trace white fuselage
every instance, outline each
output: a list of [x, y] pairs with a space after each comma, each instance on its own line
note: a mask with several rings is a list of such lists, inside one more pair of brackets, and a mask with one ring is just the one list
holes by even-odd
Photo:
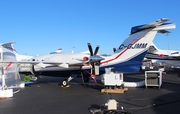
[[[114, 70], [120, 72], [136, 72], [140, 70], [140, 66], [142, 65], [142, 61], [145, 56], [146, 53], [153, 40], [154, 39], [157, 32], [160, 32], [167, 29], [171, 29], [175, 28], [175, 24], [170, 23], [162, 24], [168, 20], [166, 19], [162, 19], [152, 23], [140, 26], [136, 26], [131, 28], [131, 34], [124, 41], [116, 50], [111, 56], [103, 57], [105, 56], [99, 56], [104, 59], [100, 61], [100, 70], [106, 71], [105, 70], [105, 68], [110, 67], [114, 67]], [[92, 57], [88, 54], [84, 53], [73, 53], [69, 54], [64, 53], [60, 54], [50, 54], [48, 55], [35, 57], [30, 60], [34, 61], [38, 61], [41, 63], [34, 65], [34, 71], [38, 72], [49, 71], [67, 71], [84, 70], [89, 69], [92, 67], [91, 66], [85, 58], [90, 58]]]
[[151, 60], [153, 62], [151, 63], [159, 64], [164, 63], [171, 66], [180, 66], [180, 51], [172, 50], [162, 50], [158, 49], [152, 52], [148, 52], [145, 57], [146, 58]]

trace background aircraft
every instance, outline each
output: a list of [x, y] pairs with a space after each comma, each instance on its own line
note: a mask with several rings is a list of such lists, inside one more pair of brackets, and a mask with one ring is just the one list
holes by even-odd
[[[175, 28], [175, 24], [171, 23], [164, 23], [170, 19], [161, 19], [156, 21], [149, 24], [148, 24], [132, 27], [131, 30], [129, 37], [124, 40], [124, 41], [116, 50], [111, 56], [103, 57], [105, 56], [98, 56], [96, 55], [98, 51], [99, 47], [98, 45], [93, 53], [93, 51], [91, 46], [88, 42], [88, 46], [90, 54], [84, 53], [59, 54], [51, 54], [32, 58], [30, 61], [37, 61], [41, 63], [39, 64], [33, 65], [32, 68], [32, 73], [37, 75], [41, 75], [56, 76], [64, 77], [68, 76], [69, 78], [68, 79], [63, 81], [63, 85], [65, 85], [72, 79], [72, 75], [75, 74], [83, 74], [84, 81], [87, 81], [89, 77], [85, 75], [86, 71], [95, 79], [95, 75], [97, 75], [105, 72], [105, 68], [112, 67], [114, 68], [114, 71], [123, 72], [135, 72], [139, 71], [142, 64], [142, 61], [145, 56], [147, 51], [153, 40], [157, 32], [160, 33], [164, 33], [169, 32], [165, 30]], [[91, 72], [88, 71], [91, 69]]]
[[14, 48], [13, 47], [14, 42], [8, 42], [10, 43], [6, 43], [0, 44], [0, 66], [3, 67], [8, 65], [9, 63], [11, 67], [12, 63], [15, 63], [16, 65], [21, 64], [19, 65], [24, 64], [36, 64], [40, 62], [34, 61], [28, 61], [28, 59], [32, 58], [32, 56], [22, 55], [18, 54]]
[[149, 61], [154, 64], [160, 65], [164, 65], [173, 66], [171, 67], [176, 66], [180, 66], [180, 51], [174, 50], [164, 50], [157, 48], [155, 44], [153, 43], [152, 43], [145, 57], [145, 61]]
[[50, 54], [58, 54], [62, 53], [62, 48], [57, 49], [55, 52], [51, 52]]
[[28, 60], [34, 56], [23, 55], [19, 54], [18, 53], [13, 46], [15, 42], [10, 42], [8, 43], [4, 43], [0, 44], [1, 45], [1, 49], [6, 49], [10, 50], [10, 52], [15, 54], [16, 60], [19, 61]]
[[19, 87], [19, 85], [21, 82], [21, 81], [18, 75], [18, 71], [17, 68], [18, 64], [27, 63], [36, 64], [40, 62], [19, 61], [17, 61], [17, 56], [16, 58], [17, 54], [16, 56], [17, 53], [14, 50], [12, 46], [13, 42], [11, 42], [9, 43], [0, 44], [0, 89], [4, 90], [8, 88], [12, 88]]
[[[13, 53], [15, 54], [17, 62], [18, 61], [27, 61], [31, 58], [34, 56], [32, 56], [19, 54], [13, 46], [14, 44], [14, 42], [9, 42], [11, 43], [6, 43], [6, 46], [8, 44], [9, 45], [9, 49], [13, 48], [12, 49]], [[25, 72], [26, 73], [30, 71], [30, 66], [29, 68], [30, 64], [24, 63], [25, 64], [20, 64], [18, 65], [19, 69], [18, 68], [19, 72]]]

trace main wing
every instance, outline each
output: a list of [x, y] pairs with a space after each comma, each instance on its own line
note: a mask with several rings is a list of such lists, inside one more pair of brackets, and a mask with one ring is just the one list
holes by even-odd
[[0, 63], [9, 63], [22, 64], [39, 64], [41, 62], [37, 61], [1, 61]]
[[58, 65], [60, 67], [69, 68], [69, 66], [84, 66], [85, 64], [86, 63], [82, 61], [75, 63], [64, 62], [60, 62], [56, 61], [58, 62], [52, 61], [42, 61], [41, 63], [45, 64], [49, 64]]

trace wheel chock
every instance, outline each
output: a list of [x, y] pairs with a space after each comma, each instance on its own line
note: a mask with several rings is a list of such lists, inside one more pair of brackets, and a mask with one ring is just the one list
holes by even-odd
[[62, 88], [69, 88], [70, 86], [71, 85], [67, 85], [65, 86], [61, 85]]

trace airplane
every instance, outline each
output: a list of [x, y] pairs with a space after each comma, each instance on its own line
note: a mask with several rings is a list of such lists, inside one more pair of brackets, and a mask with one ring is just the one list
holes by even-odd
[[24, 55], [16, 53], [17, 62], [18, 61], [26, 61], [33, 57], [34, 56]]
[[152, 43], [145, 57], [144, 61], [148, 61], [152, 63], [152, 64], [156, 64], [160, 66], [168, 66], [166, 65], [173, 67], [180, 66], [180, 51], [174, 50], [164, 50], [160, 49], [153, 43]]
[[137, 72], [139, 71], [142, 64], [142, 62], [154, 38], [157, 33], [168, 33], [167, 29], [172, 29], [176, 27], [177, 26], [173, 23], [164, 23], [170, 20], [166, 18], [162, 18], [151, 23], [132, 27], [131, 30], [130, 34], [111, 56], [107, 56], [107, 57], [99, 55], [98, 56], [96, 55], [99, 49], [99, 45], [96, 47], [94, 53], [90, 43], [88, 43], [88, 47], [90, 54], [84, 53], [59, 54], [51, 54], [35, 57], [29, 60], [30, 61], [36, 61], [41, 63], [33, 65], [32, 66], [32, 71], [31, 69], [32, 74], [37, 75], [59, 76], [60, 77], [68, 77], [68, 79], [64, 80], [63, 79], [62, 85], [66, 86], [69, 82], [74, 76], [75, 74], [78, 75], [82, 76], [83, 80], [84, 81], [88, 81], [91, 76], [96, 82], [96, 75], [99, 75], [105, 72], [105, 68], [113, 67], [114, 71], [121, 72]]
[[19, 54], [18, 53], [14, 47], [12, 46], [16, 43], [14, 42], [8, 42], [10, 43], [6, 43], [0, 44], [1, 46], [1, 48], [6, 48], [10, 50], [12, 54], [13, 53], [14, 53], [16, 57], [17, 62], [18, 61], [21, 61], [28, 60], [34, 56], [31, 56]]
[[[3, 45], [8, 45], [9, 44], [9, 48], [12, 48], [12, 50], [14, 53], [16, 57], [16, 60], [19, 61], [27, 61], [31, 58], [34, 56], [32, 56], [19, 54], [13, 46], [15, 43], [16, 42], [12, 42], [8, 43], [7, 43]], [[25, 63], [24, 64], [20, 64], [18, 65], [19, 69], [19, 73], [20, 72], [28, 73], [30, 70], [30, 66], [29, 68], [30, 64]]]
[[16, 86], [16, 84], [20, 81], [18, 75], [17, 76], [18, 71], [17, 70], [18, 64], [23, 64], [27, 63], [36, 64], [40, 62], [36, 62], [22, 61], [17, 61], [16, 53], [17, 54], [16, 52], [15, 52], [13, 47], [11, 46], [15, 43], [13, 42], [9, 42], [11, 43], [6, 43], [0, 44], [0, 91], [1, 89], [3, 90], [7, 89], [9, 87]]
[[[30, 72], [31, 70], [31, 64], [20, 64], [19, 67], [19, 73], [22, 74], [28, 74], [32, 72]], [[15, 49], [13, 47], [13, 51], [15, 52], [17, 60], [20, 61], [25, 60], [23, 61], [30, 60], [33, 56], [19, 55]], [[62, 54], [63, 53], [64, 55], [65, 52], [62, 52], [62, 48], [58, 48], [56, 51], [48, 53], [51, 54]], [[90, 54], [90, 52], [88, 51], [82, 51], [84, 52], [80, 52], [83, 53]], [[100, 55], [104, 56], [108, 56], [109, 55], [103, 54]], [[74, 53], [74, 51], [73, 49], [71, 53]], [[36, 79], [35, 76], [34, 78]], [[98, 53], [97, 55], [99, 55]]]
[[50, 54], [57, 54], [62, 53], [62, 48], [57, 49], [55, 52], [51, 52]]

